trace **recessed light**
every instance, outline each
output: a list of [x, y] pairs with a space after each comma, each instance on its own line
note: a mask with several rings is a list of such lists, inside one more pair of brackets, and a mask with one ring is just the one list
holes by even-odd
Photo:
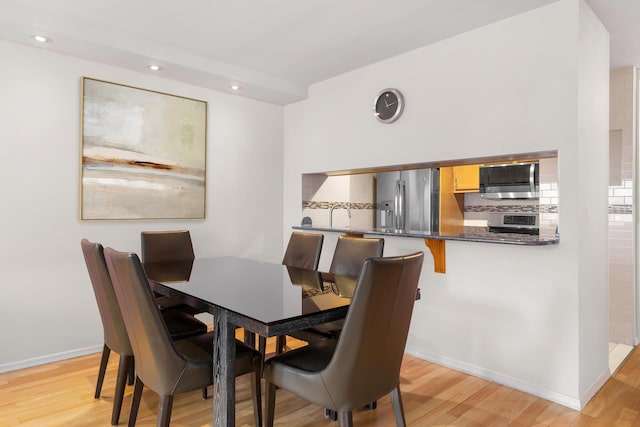
[[37, 34], [32, 36], [32, 38], [38, 42], [43, 43], [48, 43], [52, 41], [52, 39], [46, 36]]
[[162, 67], [156, 64], [152, 64], [148, 65], [148, 68], [153, 71], [158, 71], [162, 69]]
[[236, 84], [233, 84], [229, 86], [230, 88], [231, 89], [235, 91], [239, 90], [241, 88], [240, 86]]

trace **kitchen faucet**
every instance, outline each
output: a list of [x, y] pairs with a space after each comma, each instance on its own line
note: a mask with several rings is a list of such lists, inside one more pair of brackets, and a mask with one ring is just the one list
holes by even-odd
[[330, 220], [329, 227], [332, 228], [332, 218], [333, 212], [336, 207], [342, 207], [347, 210], [348, 218], [351, 218], [351, 212], [348, 206], [344, 203], [335, 203], [330, 209]]

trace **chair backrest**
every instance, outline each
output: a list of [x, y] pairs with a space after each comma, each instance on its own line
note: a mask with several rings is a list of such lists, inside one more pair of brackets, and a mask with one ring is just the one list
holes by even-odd
[[159, 394], [172, 394], [186, 364], [185, 359], [176, 350], [171, 340], [167, 329], [157, 306], [143, 268], [137, 255], [133, 253], [119, 252], [107, 247], [104, 252], [108, 268], [122, 313], [127, 332], [131, 343], [136, 364], [136, 374], [144, 384]]
[[367, 404], [392, 391], [399, 383], [399, 376], [424, 256], [422, 252], [405, 256], [369, 259], [365, 261], [336, 349], [330, 362], [321, 374], [326, 387], [338, 407], [335, 409], [344, 411]]
[[192, 260], [195, 258], [192, 242], [189, 230], [177, 230], [175, 231], [145, 231], [141, 232], [141, 255], [143, 262], [160, 262], [169, 261]]
[[317, 269], [320, 257], [324, 236], [323, 234], [315, 233], [292, 232], [281, 264], [288, 266], [313, 270]]
[[82, 239], [81, 244], [82, 250], [101, 318], [103, 327], [105, 344], [113, 351], [124, 356], [129, 356], [133, 355], [132, 349], [129, 340], [122, 315], [108, 270], [104, 255], [104, 250], [102, 244], [91, 242], [86, 239]]
[[383, 257], [384, 238], [363, 238], [343, 236], [339, 236], [334, 253], [329, 271], [334, 274], [356, 278], [359, 276], [364, 261], [369, 258]]

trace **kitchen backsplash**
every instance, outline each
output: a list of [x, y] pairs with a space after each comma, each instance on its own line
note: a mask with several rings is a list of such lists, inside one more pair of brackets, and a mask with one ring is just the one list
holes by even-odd
[[633, 174], [635, 135], [634, 125], [637, 121], [637, 112], [635, 108], [636, 74], [633, 67], [626, 67], [610, 71], [610, 115], [609, 119], [611, 144], [618, 143], [617, 157], [610, 154], [610, 171], [612, 175], [609, 188], [609, 299], [610, 303], [609, 332], [610, 342], [633, 345], [635, 334], [636, 291], [634, 266], [637, 255], [634, 255], [633, 198]]
[[482, 198], [480, 193], [465, 193], [464, 198], [464, 214], [465, 224], [470, 225], [481, 226], [486, 224], [491, 213], [500, 212], [527, 213], [540, 213], [539, 223], [542, 233], [554, 233], [558, 227], [558, 195], [557, 172], [557, 158], [540, 159], [540, 176], [539, 199], [505, 199], [499, 200]]
[[366, 174], [335, 176], [328, 176], [319, 174], [315, 175], [303, 175], [302, 215], [311, 218], [313, 225], [328, 225], [329, 221], [330, 208], [337, 203], [344, 203], [350, 208], [351, 218], [349, 218], [346, 210], [340, 206], [333, 211], [333, 224], [338, 227], [373, 228], [375, 221], [375, 187], [374, 174]]

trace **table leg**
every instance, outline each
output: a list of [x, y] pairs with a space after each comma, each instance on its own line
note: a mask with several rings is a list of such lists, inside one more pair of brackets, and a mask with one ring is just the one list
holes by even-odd
[[213, 423], [214, 427], [235, 427], [235, 353], [236, 349], [235, 342], [235, 326], [228, 323], [228, 311], [215, 308], [213, 315], [214, 320], [213, 361]]

